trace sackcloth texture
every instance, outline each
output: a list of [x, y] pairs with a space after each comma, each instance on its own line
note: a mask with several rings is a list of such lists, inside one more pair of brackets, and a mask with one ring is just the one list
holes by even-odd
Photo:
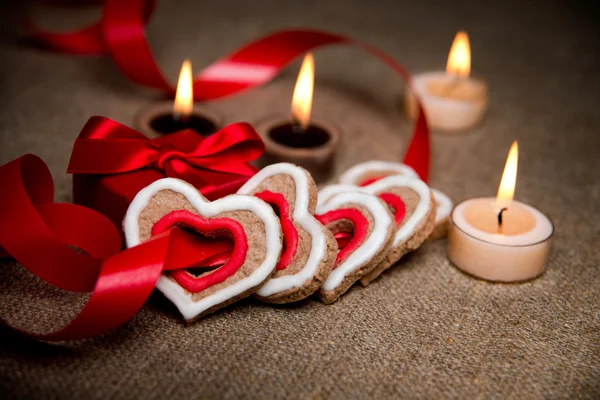
[[[522, 284], [491, 284], [460, 273], [447, 259], [445, 238], [421, 247], [366, 288], [354, 287], [334, 305], [326, 306], [313, 299], [289, 306], [270, 306], [249, 298], [185, 328], [175, 308], [158, 293], [125, 325], [101, 337], [74, 343], [48, 344], [30, 340], [4, 327], [0, 328], [0, 394], [2, 398], [109, 398], [113, 399], [214, 398], [600, 398], [600, 156], [600, 80], [600, 37], [592, 6], [564, 1], [377, 1], [337, 0], [303, 1], [184, 0], [160, 2], [147, 28], [152, 50], [168, 77], [175, 82], [183, 58], [191, 58], [195, 71], [257, 37], [281, 28], [305, 26], [347, 34], [378, 46], [414, 72], [443, 70], [452, 38], [458, 29], [466, 29], [471, 37], [474, 75], [484, 78], [490, 86], [490, 105], [482, 124], [463, 135], [432, 134], [431, 184], [456, 200], [495, 194], [510, 143], [519, 139], [520, 155], [516, 198], [540, 208], [557, 226], [547, 272], [538, 279]], [[21, 35], [17, 26], [20, 2], [3, 2], [1, 14], [0, 164], [29, 151], [46, 160], [55, 178], [57, 201], [71, 201], [71, 177], [65, 173], [73, 141], [88, 118], [99, 114], [132, 126], [134, 113], [162, 96], [127, 80], [108, 57], [64, 55], [37, 48]], [[378, 60], [355, 48], [339, 46], [316, 51], [316, 82], [313, 115], [338, 126], [344, 136], [335, 174], [359, 162], [375, 159], [400, 161], [413, 126], [401, 113], [402, 81]], [[0, 275], [0, 312], [19, 326], [50, 329], [70, 320], [88, 297], [54, 290], [14, 263], [3, 261]], [[204, 105], [222, 115], [226, 122], [255, 122], [272, 113], [287, 115], [299, 62], [295, 63], [274, 81], [261, 88]], [[43, 27], [65, 30], [82, 26], [98, 17], [99, 9], [58, 8], [35, 5], [27, 8]]]

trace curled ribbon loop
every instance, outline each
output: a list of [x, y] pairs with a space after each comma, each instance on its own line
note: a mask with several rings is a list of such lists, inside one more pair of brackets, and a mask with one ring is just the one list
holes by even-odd
[[[340, 35], [319, 31], [302, 29], [304, 30], [283, 30], [266, 36], [246, 45], [232, 54], [208, 66], [198, 74], [194, 81], [194, 99], [199, 100], [211, 100], [234, 94], [263, 84], [271, 80], [287, 65], [296, 58], [307, 52], [330, 45], [347, 44], [361, 48], [381, 60], [394, 70], [404, 81], [408, 87], [412, 88], [411, 79], [404, 67], [380, 50], [368, 44]], [[32, 24], [28, 25], [30, 35], [54, 50], [83, 54], [98, 54], [104, 51], [110, 54], [114, 61], [124, 74], [136, 83], [163, 91], [173, 95], [176, 89], [163, 75], [152, 54], [145, 35], [145, 24], [152, 10], [153, 2], [145, 0], [104, 0], [102, 22], [74, 33], [59, 34], [46, 32], [36, 28]], [[415, 170], [423, 180], [427, 181], [429, 172], [429, 131], [419, 98], [416, 99], [420, 109], [414, 127], [412, 139], [404, 158], [404, 162]]]
[[[0, 167], [0, 186], [8, 192], [0, 198], [0, 246], [33, 274], [53, 285], [66, 290], [81, 292], [94, 291], [81, 313], [65, 327], [55, 332], [43, 333], [33, 333], [13, 326], [2, 317], [0, 321], [14, 329], [34, 338], [51, 341], [76, 340], [104, 333], [126, 322], [140, 309], [150, 295], [162, 271], [189, 268], [231, 249], [228, 242], [209, 240], [175, 229], [135, 247], [119, 252], [121, 245], [119, 232], [109, 220], [98, 212], [72, 204], [53, 203], [53, 183], [49, 170], [42, 160], [32, 155], [25, 155]], [[73, 247], [83, 250], [79, 253]]]
[[[174, 229], [134, 248], [119, 252], [119, 232], [102, 214], [80, 206], [54, 203], [52, 178], [44, 162], [31, 154], [0, 167], [0, 185], [9, 193], [0, 197], [0, 256], [8, 254], [37, 276], [60, 288], [73, 291], [93, 291], [89, 301], [79, 315], [60, 331], [43, 334], [16, 329], [35, 338], [46, 340], [68, 340], [84, 338], [103, 333], [127, 321], [146, 301], [162, 271], [186, 268], [204, 262], [228, 249], [226, 243], [213, 242]], [[118, 174], [151, 166], [162, 169], [168, 175], [182, 178], [199, 187], [202, 183], [218, 183], [223, 173], [251, 176], [255, 171], [244, 162], [259, 157], [264, 150], [262, 142], [248, 124], [234, 124], [199, 142], [197, 135], [185, 131], [152, 140], [129, 128], [107, 118], [95, 117], [89, 120], [76, 143], [69, 166], [69, 172], [85, 174]], [[373, 46], [343, 36], [312, 30], [285, 30], [263, 37], [205, 68], [194, 80], [195, 100], [216, 99], [264, 84], [274, 77], [295, 58], [305, 53], [328, 45], [347, 44], [362, 48], [387, 64], [412, 88], [410, 76], [402, 66]], [[65, 34], [45, 32], [31, 24], [26, 25], [30, 35], [54, 50], [77, 54], [109, 54], [124, 74], [137, 83], [173, 94], [175, 89], [165, 78], [154, 59], [146, 39], [144, 27], [152, 12], [154, 2], [145, 0], [105, 0], [102, 21], [79, 31]], [[423, 180], [428, 179], [430, 150], [429, 131], [418, 97], [419, 111], [412, 137], [403, 161], [414, 168]], [[68, 245], [84, 250], [83, 255]]]
[[[102, 21], [95, 23], [88, 27], [83, 28], [79, 30], [67, 33], [52, 33], [39, 28], [32, 22], [25, 20], [24, 27], [28, 34], [53, 50], [61, 52], [73, 54], [94, 55], [99, 55], [107, 53], [109, 49], [105, 42], [103, 28], [105, 18], [104, 14]], [[140, 25], [146, 25], [154, 10], [155, 4], [154, 0], [143, 1], [143, 3], [140, 8], [141, 21]], [[116, 25], [112, 25], [112, 32], [116, 27]], [[124, 38], [124, 35], [112, 35]]]

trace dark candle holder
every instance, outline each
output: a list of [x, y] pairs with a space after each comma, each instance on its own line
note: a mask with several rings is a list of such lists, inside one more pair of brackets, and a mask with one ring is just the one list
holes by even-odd
[[155, 103], [141, 110], [136, 116], [135, 121], [135, 125], [138, 130], [149, 137], [157, 137], [163, 135], [172, 133], [186, 129], [191, 129], [203, 136], [208, 136], [219, 130], [221, 126], [221, 118], [213, 112], [194, 105], [192, 112], [189, 116], [182, 118], [175, 118], [173, 111], [173, 101], [164, 101], [166, 102]]
[[332, 175], [335, 157], [340, 138], [339, 131], [332, 126], [321, 121], [312, 121], [305, 130], [294, 124], [288, 118], [280, 116], [268, 118], [257, 123], [255, 127], [265, 143], [265, 153], [259, 161], [261, 167], [280, 162], [289, 162], [300, 166], [308, 170], [316, 182], [320, 183], [329, 179]]

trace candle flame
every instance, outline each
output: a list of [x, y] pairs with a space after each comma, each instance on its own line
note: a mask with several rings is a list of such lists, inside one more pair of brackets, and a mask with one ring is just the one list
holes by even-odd
[[452, 44], [447, 62], [446, 70], [447, 74], [457, 76], [461, 78], [466, 78], [470, 75], [471, 61], [471, 54], [468, 34], [464, 31], [459, 31], [456, 35]]
[[185, 59], [181, 68], [177, 86], [173, 110], [174, 116], [178, 118], [183, 117], [183, 118], [187, 117], [192, 113], [193, 105], [193, 94], [192, 71], [191, 61]]
[[497, 208], [502, 208], [509, 207], [513, 199], [515, 189], [518, 165], [518, 145], [517, 141], [514, 141], [511, 146], [508, 155], [504, 170], [499, 187], [496, 202]]
[[306, 53], [299, 72], [294, 91], [291, 107], [292, 117], [295, 123], [298, 123], [303, 129], [307, 128], [309, 124], [312, 105], [313, 90], [314, 82], [314, 60], [311, 53]]

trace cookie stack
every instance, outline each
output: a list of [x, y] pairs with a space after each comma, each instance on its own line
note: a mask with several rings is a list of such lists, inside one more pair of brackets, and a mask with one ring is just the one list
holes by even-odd
[[355, 166], [342, 175], [339, 184], [327, 186], [318, 192], [315, 182], [306, 170], [288, 163], [270, 165], [257, 173], [234, 195], [209, 202], [192, 186], [180, 180], [169, 178], [157, 181], [140, 191], [129, 207], [123, 224], [128, 247], [134, 246], [172, 227], [182, 228], [218, 242], [224, 251], [193, 270], [165, 271], [156, 287], [176, 305], [187, 323], [252, 294], [261, 301], [280, 304], [299, 301], [314, 294], [325, 304], [332, 304], [357, 281], [366, 286], [408, 252], [416, 249], [435, 231], [436, 236], [443, 235], [451, 207], [450, 200], [440, 192], [432, 191], [408, 166], [392, 163], [370, 162]]

